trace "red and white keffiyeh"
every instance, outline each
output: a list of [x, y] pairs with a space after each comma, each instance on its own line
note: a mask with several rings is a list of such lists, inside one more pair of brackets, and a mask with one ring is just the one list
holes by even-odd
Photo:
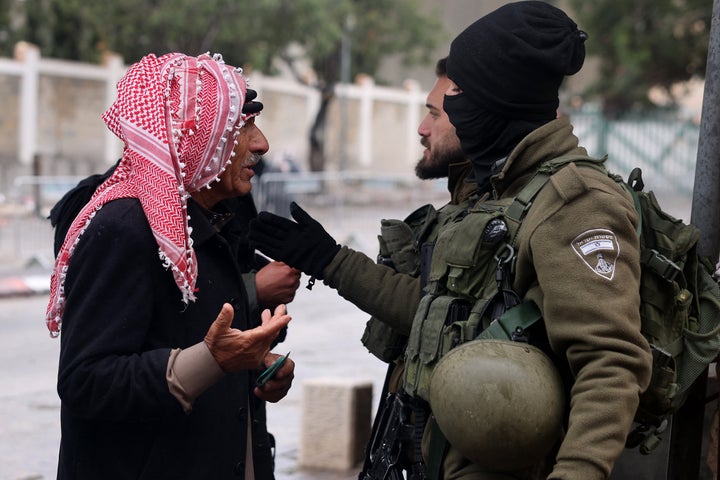
[[186, 205], [190, 194], [215, 182], [230, 162], [239, 130], [249, 118], [258, 114], [242, 114], [247, 85], [241, 69], [226, 65], [219, 54], [194, 57], [176, 52], [157, 57], [151, 54], [131, 66], [117, 85], [117, 99], [102, 116], [108, 128], [125, 143], [122, 159], [112, 176], [98, 188], [91, 199], [74, 220], [57, 257], [51, 279], [50, 297], [45, 320], [52, 336], [59, 336], [64, 306], [64, 282], [70, 259], [79, 240], [98, 210], [105, 204], [118, 198], [138, 198], [157, 242], [160, 258], [171, 271], [185, 303], [195, 300], [194, 290], [198, 271], [191, 238]]

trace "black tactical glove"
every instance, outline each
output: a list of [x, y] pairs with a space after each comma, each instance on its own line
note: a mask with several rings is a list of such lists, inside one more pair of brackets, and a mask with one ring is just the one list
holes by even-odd
[[332, 260], [341, 247], [325, 230], [320, 223], [313, 218], [293, 201], [290, 206], [290, 212], [296, 222], [268, 212], [260, 212], [257, 217], [250, 222], [249, 239], [252, 246], [277, 261], [281, 261], [318, 279], [322, 279], [324, 269]]

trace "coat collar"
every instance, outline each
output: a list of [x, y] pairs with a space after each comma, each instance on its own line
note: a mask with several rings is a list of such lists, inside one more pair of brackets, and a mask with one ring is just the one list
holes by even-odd
[[450, 164], [448, 167], [448, 190], [451, 195], [451, 204], [459, 204], [469, 197], [477, 191], [477, 185], [472, 177], [472, 164], [470, 160], [466, 160], [462, 162]]
[[194, 245], [201, 245], [219, 232], [218, 231], [211, 221], [207, 210], [200, 206], [196, 201], [189, 199], [188, 204], [189, 223], [192, 228], [192, 237]]
[[529, 177], [534, 174], [538, 166], [545, 162], [561, 156], [570, 154], [587, 155], [586, 149], [579, 146], [578, 138], [573, 134], [573, 127], [567, 117], [561, 117], [550, 122], [535, 130], [528, 135], [513, 149], [499, 172], [490, 179], [497, 196], [515, 195], [526, 182]]

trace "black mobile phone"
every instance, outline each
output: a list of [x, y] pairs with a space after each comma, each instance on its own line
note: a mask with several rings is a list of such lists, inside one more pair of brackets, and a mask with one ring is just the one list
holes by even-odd
[[289, 351], [286, 355], [280, 357], [275, 361], [264, 371], [259, 376], [256, 381], [256, 386], [260, 387], [266, 384], [269, 380], [273, 378], [279, 369], [280, 369], [287, 359], [290, 353]]

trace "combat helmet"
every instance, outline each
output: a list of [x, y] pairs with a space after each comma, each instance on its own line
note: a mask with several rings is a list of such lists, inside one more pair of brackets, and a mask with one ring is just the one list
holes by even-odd
[[561, 378], [551, 361], [541, 350], [526, 343], [491, 339], [469, 341], [456, 347], [439, 360], [431, 378], [429, 390], [429, 402], [439, 428], [453, 446], [466, 457], [479, 465], [495, 471], [517, 470], [531, 466], [547, 455], [561, 435], [565, 400]]

